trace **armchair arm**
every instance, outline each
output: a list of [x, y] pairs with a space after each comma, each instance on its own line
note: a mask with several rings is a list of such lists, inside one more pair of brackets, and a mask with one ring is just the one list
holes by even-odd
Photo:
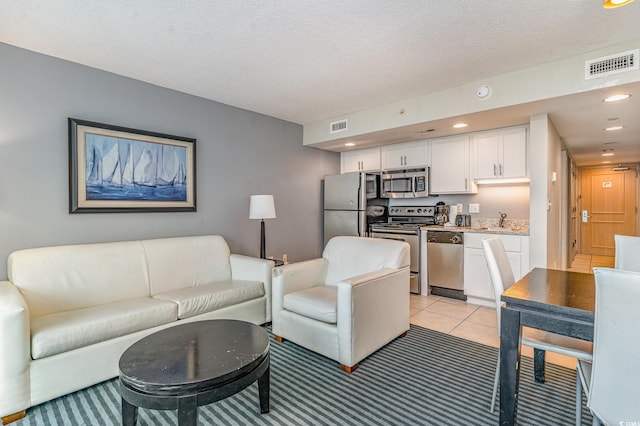
[[310, 260], [281, 266], [273, 269], [272, 285], [273, 295], [272, 323], [273, 327], [273, 333], [279, 336], [280, 328], [280, 313], [283, 308], [283, 298], [288, 293], [316, 286], [324, 285], [328, 266], [328, 262], [324, 257]]
[[230, 261], [232, 272], [232, 279], [240, 280], [257, 281], [263, 282], [266, 300], [266, 322], [271, 322], [272, 288], [272, 272], [275, 262], [271, 260], [252, 257], [236, 254], [230, 254]]
[[365, 357], [386, 344], [408, 330], [410, 313], [409, 308], [410, 286], [409, 267], [399, 269], [386, 269], [364, 274], [338, 282], [337, 321], [339, 348], [339, 362], [348, 366], [353, 366]]
[[30, 383], [29, 370], [30, 358], [30, 324], [28, 307], [23, 297], [16, 287], [10, 281], [0, 281], [0, 341], [5, 349], [2, 354], [0, 365], [0, 416], [4, 416], [21, 411], [30, 405]]

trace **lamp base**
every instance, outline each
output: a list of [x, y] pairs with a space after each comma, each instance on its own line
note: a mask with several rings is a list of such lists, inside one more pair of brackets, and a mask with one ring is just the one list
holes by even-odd
[[263, 218], [261, 221], [260, 246], [260, 258], [264, 259], [266, 258], [265, 249], [265, 223]]

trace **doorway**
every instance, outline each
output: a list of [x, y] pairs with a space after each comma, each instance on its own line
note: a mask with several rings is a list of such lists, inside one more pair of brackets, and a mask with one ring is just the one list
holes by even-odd
[[609, 256], [613, 257], [615, 253], [614, 234], [636, 235], [636, 167], [628, 167], [582, 168], [579, 172], [579, 209], [577, 217], [580, 224], [580, 253], [586, 255]]

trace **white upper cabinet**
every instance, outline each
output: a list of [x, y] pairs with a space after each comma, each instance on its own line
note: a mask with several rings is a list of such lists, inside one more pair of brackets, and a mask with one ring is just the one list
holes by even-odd
[[368, 149], [355, 150], [341, 153], [341, 173], [344, 173], [360, 171], [380, 171], [380, 148], [370, 148]]
[[527, 176], [527, 127], [515, 127], [485, 132], [477, 133], [472, 136], [471, 156], [472, 160], [472, 178], [518, 178]]
[[422, 141], [418, 142], [414, 142], [398, 144], [381, 147], [381, 162], [383, 170], [425, 167], [429, 166], [429, 158], [428, 141]]
[[430, 157], [431, 161], [430, 172], [430, 193], [437, 194], [476, 193], [478, 188], [473, 182], [470, 175], [470, 135], [462, 135], [438, 139], [434, 139], [430, 141]]

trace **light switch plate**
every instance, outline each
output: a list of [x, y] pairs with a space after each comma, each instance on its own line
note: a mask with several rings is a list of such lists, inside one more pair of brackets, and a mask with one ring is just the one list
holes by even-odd
[[479, 213], [479, 204], [475, 203], [470, 203], [469, 206], [469, 213]]

